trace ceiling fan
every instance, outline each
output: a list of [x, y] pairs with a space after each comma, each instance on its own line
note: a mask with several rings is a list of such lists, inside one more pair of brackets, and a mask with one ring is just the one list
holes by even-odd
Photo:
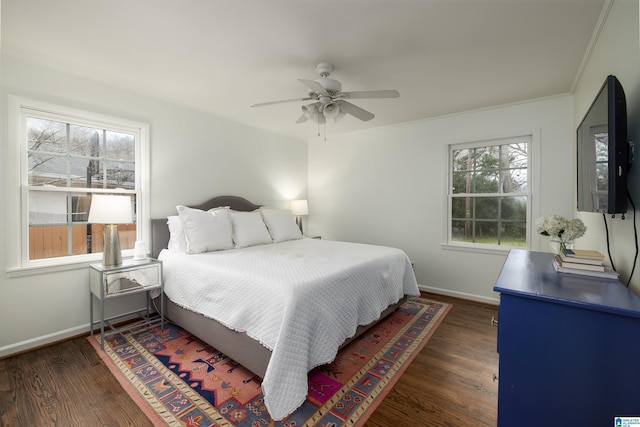
[[302, 114], [296, 123], [300, 123], [310, 120], [319, 124], [325, 124], [327, 119], [332, 119], [336, 122], [347, 114], [351, 115], [361, 120], [366, 121], [373, 119], [375, 115], [347, 101], [351, 99], [398, 98], [400, 93], [396, 90], [378, 90], [343, 92], [341, 82], [328, 78], [333, 68], [331, 64], [321, 63], [316, 66], [316, 70], [321, 77], [315, 80], [301, 79], [298, 80], [309, 88], [308, 97], [282, 100], [255, 104], [250, 107], [256, 107], [291, 102], [315, 101], [315, 102], [302, 106]]

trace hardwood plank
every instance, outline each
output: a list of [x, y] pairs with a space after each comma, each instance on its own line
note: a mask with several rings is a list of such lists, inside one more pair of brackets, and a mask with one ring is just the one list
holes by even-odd
[[[493, 373], [497, 373], [498, 357], [496, 351], [497, 327], [490, 325], [491, 316], [497, 316], [497, 307], [439, 295], [424, 293], [426, 298], [454, 304], [452, 309], [426, 345], [366, 423], [366, 427], [386, 427], [398, 425], [423, 426], [495, 426], [497, 413], [497, 383], [492, 380]], [[0, 360], [0, 426], [85, 426], [89, 425], [146, 427], [152, 425], [142, 411], [128, 396], [84, 337], [78, 338]]]
[[366, 427], [378, 427], [396, 425], [429, 426], [495, 426], [497, 421], [497, 382], [493, 382], [493, 375], [498, 373], [498, 356], [496, 350], [497, 328], [490, 323], [492, 316], [497, 317], [497, 307], [440, 295], [423, 293], [425, 297], [438, 301], [452, 303], [453, 307], [429, 342], [412, 363], [371, 417], [366, 423]]
[[89, 425], [112, 426], [151, 426], [152, 424], [144, 414], [122, 389], [120, 385], [84, 337], [74, 339], [14, 357], [0, 360], [0, 426], [84, 426]]

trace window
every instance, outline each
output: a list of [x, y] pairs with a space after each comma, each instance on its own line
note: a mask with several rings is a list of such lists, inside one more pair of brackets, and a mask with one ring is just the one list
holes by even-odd
[[19, 207], [13, 217], [16, 227], [13, 267], [47, 266], [99, 259], [103, 246], [103, 226], [99, 224], [87, 224], [92, 195], [98, 193], [130, 195], [134, 214], [133, 225], [119, 225], [120, 241], [125, 256], [137, 240], [144, 240], [148, 232], [145, 225], [148, 200], [143, 197], [148, 180], [148, 126], [120, 119], [11, 97], [11, 124], [15, 126], [10, 151], [17, 159], [15, 196]]
[[531, 135], [470, 144], [457, 144], [449, 146], [448, 231], [448, 242], [455, 245], [466, 246], [485, 246], [528, 247], [527, 235], [530, 206], [530, 166]]

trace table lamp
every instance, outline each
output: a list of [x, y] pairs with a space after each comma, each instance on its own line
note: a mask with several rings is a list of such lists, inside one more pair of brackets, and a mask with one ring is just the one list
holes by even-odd
[[302, 216], [308, 215], [308, 204], [306, 199], [301, 200], [292, 200], [290, 203], [290, 208], [293, 214], [296, 218], [296, 223], [299, 227], [302, 234], [303, 233]]
[[104, 239], [103, 262], [103, 267], [115, 267], [122, 265], [122, 258], [119, 239], [118, 228], [118, 224], [132, 224], [132, 209], [130, 196], [116, 195], [105, 195], [93, 194], [88, 219], [88, 223], [97, 224], [104, 224]]

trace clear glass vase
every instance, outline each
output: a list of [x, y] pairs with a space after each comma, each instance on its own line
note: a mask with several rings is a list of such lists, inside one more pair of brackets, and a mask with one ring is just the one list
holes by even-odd
[[554, 254], [560, 254], [563, 249], [573, 249], [574, 245], [574, 241], [568, 241], [562, 240], [558, 238], [551, 238], [549, 242], [551, 250]]

